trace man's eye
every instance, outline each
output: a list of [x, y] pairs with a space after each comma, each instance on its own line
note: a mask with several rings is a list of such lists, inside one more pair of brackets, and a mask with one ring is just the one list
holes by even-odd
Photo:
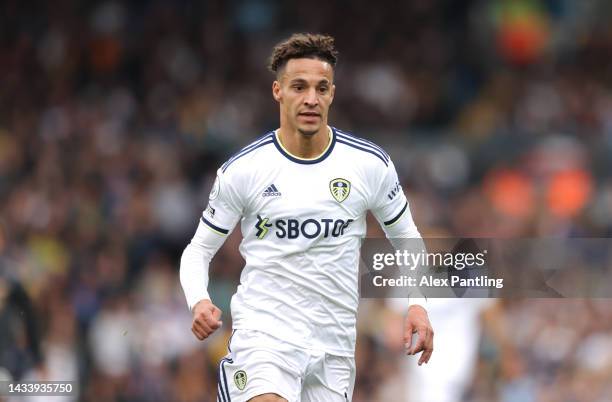
[[320, 87], [319, 90], [320, 93], [326, 93], [328, 91], [328, 87]]
[[304, 87], [300, 85], [296, 85], [295, 87], [294, 85], [294, 89], [298, 91], [304, 90], [303, 89]]

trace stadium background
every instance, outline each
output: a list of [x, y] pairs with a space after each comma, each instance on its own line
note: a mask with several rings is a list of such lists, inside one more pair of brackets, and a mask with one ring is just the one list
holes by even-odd
[[[278, 110], [270, 95], [271, 77], [264, 67], [272, 45], [296, 30], [334, 34], [341, 53], [330, 123], [382, 144], [394, 159], [422, 234], [493, 237], [581, 236], [606, 237], [612, 235], [612, 4], [604, 0], [572, 1], [469, 1], [419, 0], [400, 2], [341, 1], [275, 2], [270, 0], [214, 1], [3, 1], [0, 7], [0, 316], [0, 364], [18, 378], [73, 379], [79, 382], [79, 401], [212, 401], [216, 392], [216, 363], [224, 352], [230, 324], [228, 304], [243, 263], [238, 253], [239, 232], [231, 236], [212, 264], [211, 296], [225, 313], [223, 332], [203, 344], [195, 341], [189, 330], [190, 319], [177, 279], [179, 255], [194, 231], [218, 166], [231, 154], [258, 135], [277, 126]], [[495, 305], [496, 317], [515, 330], [503, 346], [485, 328], [479, 342], [478, 357], [464, 401], [612, 401], [612, 307], [606, 300], [519, 300]], [[399, 390], [406, 381], [393, 313], [380, 301], [365, 301], [361, 307], [357, 356], [358, 372], [355, 401], [401, 401]], [[371, 224], [372, 236], [382, 233]]]

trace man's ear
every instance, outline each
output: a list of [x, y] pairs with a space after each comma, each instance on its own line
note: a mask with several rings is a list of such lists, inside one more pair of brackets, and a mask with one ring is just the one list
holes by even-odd
[[331, 86], [331, 99], [330, 104], [332, 103], [334, 98], [335, 92], [336, 87], [335, 84]]
[[280, 83], [276, 80], [275, 80], [272, 85], [272, 93], [275, 100], [280, 103], [282, 99], [281, 91], [281, 87]]

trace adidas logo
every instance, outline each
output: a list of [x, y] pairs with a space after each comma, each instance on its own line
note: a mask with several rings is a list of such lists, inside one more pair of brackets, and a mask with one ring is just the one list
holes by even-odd
[[262, 194], [263, 197], [276, 197], [281, 196], [281, 194], [273, 183], [266, 188]]

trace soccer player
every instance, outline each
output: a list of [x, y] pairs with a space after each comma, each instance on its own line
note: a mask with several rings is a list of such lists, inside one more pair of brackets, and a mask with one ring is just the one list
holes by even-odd
[[[420, 237], [412, 217], [393, 164], [386, 152], [377, 145], [328, 125], [328, 111], [334, 97], [334, 68], [337, 58], [333, 37], [312, 34], [296, 34], [274, 47], [269, 67], [276, 76], [271, 93], [280, 106], [280, 128], [262, 136], [227, 160], [220, 168], [196, 232], [181, 259], [180, 278], [193, 319], [192, 332], [202, 341], [221, 326], [221, 312], [211, 301], [207, 291], [209, 262], [239, 220], [243, 237], [240, 251], [246, 262], [237, 291], [230, 302], [234, 331], [228, 348], [229, 352], [219, 365], [218, 401], [263, 402], [349, 401], [352, 397], [355, 375], [354, 357], [358, 300], [358, 265], [361, 240], [366, 234], [366, 211], [371, 210], [390, 238]], [[433, 332], [425, 309], [411, 299], [405, 322], [406, 353], [413, 355], [422, 352], [419, 364], [426, 363], [433, 352]]]

